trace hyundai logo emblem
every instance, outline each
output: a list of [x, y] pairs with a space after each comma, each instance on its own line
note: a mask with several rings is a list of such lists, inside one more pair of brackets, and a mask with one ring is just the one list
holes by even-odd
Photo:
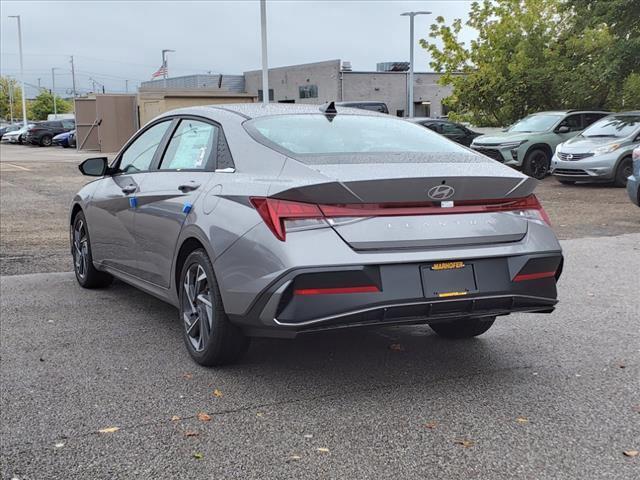
[[438, 185], [429, 189], [427, 193], [428, 197], [434, 200], [446, 200], [450, 198], [454, 195], [455, 191], [453, 187], [447, 185], [441, 184], [443, 185]]

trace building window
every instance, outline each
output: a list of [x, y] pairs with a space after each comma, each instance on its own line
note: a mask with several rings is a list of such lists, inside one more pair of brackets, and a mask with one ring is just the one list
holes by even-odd
[[318, 90], [317, 85], [305, 85], [299, 87], [299, 96], [301, 99], [308, 98], [318, 98]]
[[[273, 101], [274, 99], [274, 91], [273, 89], [269, 89], [269, 101]], [[263, 91], [264, 90], [260, 89], [258, 91], [258, 101], [263, 101]]]

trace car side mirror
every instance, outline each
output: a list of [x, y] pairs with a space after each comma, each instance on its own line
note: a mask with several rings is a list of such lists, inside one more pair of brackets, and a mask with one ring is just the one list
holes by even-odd
[[79, 165], [79, 169], [83, 175], [89, 176], [93, 176], [98, 177], [103, 176], [107, 173], [108, 169], [108, 159], [105, 157], [96, 157], [87, 159]]
[[557, 132], [558, 133], [569, 133], [571, 128], [565, 125], [566, 126], [562, 126], [558, 127]]

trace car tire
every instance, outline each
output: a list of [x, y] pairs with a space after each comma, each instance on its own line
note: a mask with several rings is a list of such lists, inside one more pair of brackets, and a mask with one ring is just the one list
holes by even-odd
[[40, 140], [39, 145], [45, 147], [51, 146], [52, 144], [52, 137], [49, 135], [44, 135]]
[[624, 157], [619, 163], [616, 169], [614, 180], [615, 187], [626, 187], [627, 182], [627, 178], [633, 174], [633, 166], [631, 157]]
[[98, 270], [94, 267], [93, 262], [88, 227], [84, 213], [81, 211], [75, 215], [71, 230], [71, 246], [75, 276], [81, 287], [90, 289], [106, 287], [112, 283], [113, 279], [112, 275]]
[[18, 138], [17, 143], [21, 145], [23, 144], [23, 139], [21, 135]]
[[524, 159], [522, 171], [526, 174], [531, 177], [541, 180], [545, 178], [549, 172], [550, 166], [550, 156], [544, 149], [536, 148], [527, 153]]
[[484, 333], [492, 326], [495, 320], [495, 317], [482, 317], [480, 318], [464, 318], [430, 324], [431, 329], [435, 331], [440, 337], [451, 339], [459, 339], [475, 337]]
[[558, 182], [564, 185], [575, 185], [576, 183], [576, 181], [570, 180], [558, 180]]
[[209, 367], [214, 366], [220, 366], [235, 363], [248, 349], [250, 340], [240, 328], [230, 322], [224, 310], [218, 286], [210, 259], [203, 249], [198, 249], [191, 253], [185, 261], [181, 271], [179, 289], [180, 316], [185, 344], [190, 355], [198, 364]]

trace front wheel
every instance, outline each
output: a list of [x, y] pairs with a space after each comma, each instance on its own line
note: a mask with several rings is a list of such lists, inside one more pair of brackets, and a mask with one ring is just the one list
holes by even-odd
[[93, 262], [89, 234], [86, 219], [83, 212], [81, 211], [76, 214], [73, 222], [71, 234], [71, 244], [75, 275], [78, 282], [83, 288], [91, 289], [105, 287], [112, 283], [113, 277], [108, 273], [99, 271], [94, 267]]
[[615, 177], [615, 187], [626, 187], [628, 177], [633, 174], [633, 167], [631, 158], [623, 158], [620, 162], [616, 170]]
[[545, 178], [548, 173], [550, 166], [550, 158], [547, 152], [542, 149], [535, 149], [527, 153], [523, 163], [523, 172], [532, 177], [541, 180]]
[[190, 254], [187, 258], [182, 269], [180, 287], [180, 316], [183, 326], [183, 336], [188, 351], [192, 358], [202, 366], [219, 366], [236, 362], [246, 351], [249, 345], [249, 340], [239, 328], [230, 322], [224, 310], [219, 290], [210, 260], [204, 250], [198, 249]]
[[429, 325], [440, 337], [452, 339], [459, 339], [475, 337], [484, 333], [493, 325], [496, 317], [484, 317], [480, 318], [468, 318], [456, 319], [451, 321], [441, 322], [437, 322]]

